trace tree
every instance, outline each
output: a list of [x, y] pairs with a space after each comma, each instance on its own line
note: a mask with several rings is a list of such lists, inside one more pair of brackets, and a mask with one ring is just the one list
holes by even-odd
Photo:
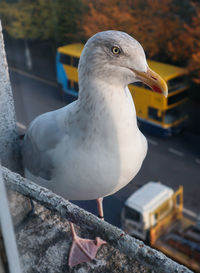
[[11, 36], [18, 39], [18, 38], [30, 40], [41, 39], [55, 39], [56, 42], [60, 42], [66, 39], [73, 37], [75, 40], [75, 35], [78, 31], [79, 23], [81, 17], [84, 11], [84, 5], [81, 0], [74, 1], [72, 0], [28, 0], [20, 0], [19, 2], [10, 4], [4, 1], [0, 3], [0, 13], [2, 17], [4, 27]]
[[118, 0], [92, 0], [55, 0], [21, 0], [15, 3], [0, 2], [0, 12], [3, 22], [4, 27], [12, 37], [24, 39], [26, 46], [26, 58], [28, 63], [30, 53], [28, 49], [28, 41], [38, 39], [51, 39], [58, 44], [63, 44], [80, 41], [84, 42], [91, 36], [97, 32], [110, 29], [114, 29], [124, 31], [136, 38], [143, 46], [149, 57], [165, 62], [174, 63], [183, 66], [187, 65], [195, 81], [199, 83], [200, 71], [199, 65], [200, 45], [200, 2], [190, 0], [181, 2], [174, 0], [126, 0], [122, 1]]
[[72, 42], [81, 38], [76, 36], [76, 34], [78, 31], [78, 23], [82, 14], [84, 10], [84, 6], [80, 0], [75, 1], [71, 0], [56, 0], [58, 1], [50, 0], [21, 0], [16, 3], [8, 3], [4, 0], [0, 5], [0, 15], [1, 13], [4, 28], [9, 34], [11, 36], [17, 39], [24, 39], [25, 43], [25, 56], [28, 69], [31, 68], [32, 64], [30, 50], [29, 51], [28, 41], [37, 39], [44, 40], [51, 39], [57, 43], [63, 43]]
[[165, 0], [161, 1], [157, 0], [126, 0], [122, 2], [117, 0], [108, 1], [104, 0], [96, 1], [98, 0], [88, 3], [89, 10], [83, 18], [82, 29], [86, 39], [96, 32], [108, 29], [113, 29], [122, 30], [130, 34], [141, 42], [150, 57], [158, 55], [162, 56], [163, 60], [169, 58], [168, 53], [168, 43], [172, 38], [176, 37], [180, 27], [180, 23], [177, 17], [172, 11], [175, 10], [174, 5], [172, 0]]
[[52, 0], [39, 0], [35, 1], [27, 0], [22, 0], [16, 3], [11, 4], [4, 2], [1, 3], [0, 8], [0, 14], [1, 12], [4, 27], [11, 36], [18, 39], [19, 38], [28, 40], [42, 38], [40, 39], [45, 39], [50, 38], [54, 30], [53, 22], [50, 20], [53, 16], [52, 15]]
[[177, 36], [177, 32], [179, 31], [180, 25], [179, 21], [174, 11], [174, 4], [172, 0], [165, 0], [161, 1], [157, 0], [142, 0], [144, 1], [135, 0], [133, 5], [132, 14], [137, 20], [137, 26], [133, 27], [136, 34], [137, 38], [144, 46], [147, 52], [149, 57], [154, 57], [159, 56], [159, 60], [165, 61], [169, 59], [168, 48], [169, 44], [168, 44], [170, 40]]
[[185, 28], [185, 35], [189, 34], [188, 35], [187, 43], [190, 50], [190, 55], [191, 53], [189, 60], [188, 67], [192, 77], [192, 79], [195, 83], [200, 84], [200, 4], [198, 1], [197, 3], [193, 3], [194, 6], [196, 11], [195, 15], [193, 16], [191, 25], [186, 25]]
[[94, 0], [93, 2], [89, 2], [86, 0], [83, 2], [88, 5], [88, 11], [83, 18], [81, 23], [83, 36], [84, 36], [85, 40], [97, 32], [105, 30], [114, 29], [125, 31], [130, 34], [133, 34], [133, 30], [132, 26], [137, 23], [134, 18], [131, 14], [131, 12], [127, 4], [127, 0], [123, 1], [115, 0], [108, 1], [104, 0]]
[[4, 2], [0, 4], [0, 13], [2, 16], [3, 25], [5, 30], [13, 37], [17, 39], [24, 39], [25, 45], [25, 57], [27, 66], [30, 70], [32, 66], [31, 54], [28, 45], [28, 41], [40, 38], [45, 39], [49, 38], [52, 34], [54, 30], [51, 20], [48, 19], [52, 17], [51, 15], [52, 11], [51, 6], [51, 0], [45, 0], [29, 1], [22, 0], [17, 3], [12, 3], [12, 4]]
[[177, 64], [183, 66], [187, 66], [194, 76], [195, 81], [199, 83], [198, 76], [200, 79], [200, 69], [199, 65], [200, 57], [200, 5], [198, 1], [194, 2], [190, 0], [179, 3], [179, 1], [171, 0], [126, 0], [122, 1], [114, 0], [109, 1], [105, 0], [95, 0], [91, 2], [88, 0], [82, 0], [88, 6], [88, 10], [83, 17], [82, 26], [82, 32], [85, 39], [97, 32], [109, 29], [113, 29], [125, 31], [137, 39], [144, 47], [148, 57], [156, 59], [160, 61]]

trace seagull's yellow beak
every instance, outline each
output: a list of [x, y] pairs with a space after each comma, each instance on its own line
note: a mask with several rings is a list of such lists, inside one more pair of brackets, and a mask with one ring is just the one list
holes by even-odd
[[145, 84], [152, 88], [152, 90], [158, 93], [163, 94], [166, 98], [168, 94], [168, 88], [166, 82], [156, 73], [148, 67], [146, 72], [141, 72], [134, 70], [134, 74], [135, 73], [137, 78]]

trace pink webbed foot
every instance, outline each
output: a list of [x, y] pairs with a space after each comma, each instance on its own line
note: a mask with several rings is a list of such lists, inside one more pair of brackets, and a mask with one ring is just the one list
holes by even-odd
[[102, 245], [107, 243], [98, 237], [94, 240], [87, 239], [83, 239], [76, 235], [73, 239], [73, 240], [69, 255], [68, 264], [71, 268], [72, 267], [79, 264], [84, 262], [88, 262], [94, 259], [96, 256], [98, 250], [101, 245]]
[[[74, 225], [70, 222], [71, 229], [72, 233], [72, 236], [73, 240], [69, 255], [68, 264], [71, 268], [72, 267], [81, 263], [86, 262], [92, 261], [96, 256], [98, 250], [101, 246], [102, 245], [107, 243], [103, 240], [98, 237], [94, 240], [80, 238], [76, 233], [74, 227]], [[103, 221], [104, 218], [102, 201], [103, 203], [103, 198], [98, 198], [97, 201], [99, 216]]]

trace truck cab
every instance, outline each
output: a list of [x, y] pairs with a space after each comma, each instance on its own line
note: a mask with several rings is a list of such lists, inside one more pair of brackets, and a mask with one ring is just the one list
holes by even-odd
[[[162, 219], [168, 214], [169, 214], [172, 209], [173, 205], [172, 197], [174, 193], [172, 189], [160, 183], [156, 182], [149, 182], [135, 192], [125, 201], [125, 205], [122, 211], [121, 217], [122, 229], [129, 234], [140, 239], [149, 243], [149, 236], [150, 228], [158, 223], [158, 216], [160, 221]], [[152, 213], [159, 208], [159, 213]]]

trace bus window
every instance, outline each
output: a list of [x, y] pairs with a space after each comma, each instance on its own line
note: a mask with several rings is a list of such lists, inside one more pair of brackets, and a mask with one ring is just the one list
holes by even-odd
[[177, 77], [172, 79], [167, 82], [169, 90], [169, 92], [171, 92], [176, 91], [180, 89], [187, 88], [187, 84], [188, 86], [186, 79], [186, 77], [184, 76], [179, 76], [181, 77]]
[[131, 84], [134, 86], [143, 87], [144, 89], [144, 84], [141, 82], [136, 82]]
[[140, 222], [141, 216], [141, 214], [137, 211], [136, 210], [126, 206], [125, 209], [125, 218], [128, 219], [138, 222]]
[[60, 58], [59, 59], [60, 63], [67, 65], [70, 65], [71, 63], [71, 57], [68, 55], [64, 54], [60, 54]]
[[78, 87], [78, 83], [76, 82], [74, 82], [74, 90], [78, 92], [79, 88]]
[[182, 118], [185, 116], [185, 112], [183, 108], [183, 105], [182, 105], [175, 107], [171, 109], [168, 109], [165, 113], [165, 123], [169, 124]]
[[184, 99], [187, 98], [187, 91], [184, 91], [180, 93], [172, 96], [168, 97], [168, 105], [169, 105], [179, 102]]
[[150, 90], [152, 89], [150, 87], [146, 85], [141, 82], [136, 82], [132, 84], [132, 85], [143, 88]]
[[147, 85], [144, 85], [144, 88], [152, 91], [152, 88]]
[[148, 110], [148, 117], [154, 120], [158, 121], [162, 121], [162, 114], [160, 114], [158, 109], [151, 107], [149, 107]]
[[73, 58], [73, 65], [74, 67], [78, 67], [79, 59], [80, 58], [74, 57]]

